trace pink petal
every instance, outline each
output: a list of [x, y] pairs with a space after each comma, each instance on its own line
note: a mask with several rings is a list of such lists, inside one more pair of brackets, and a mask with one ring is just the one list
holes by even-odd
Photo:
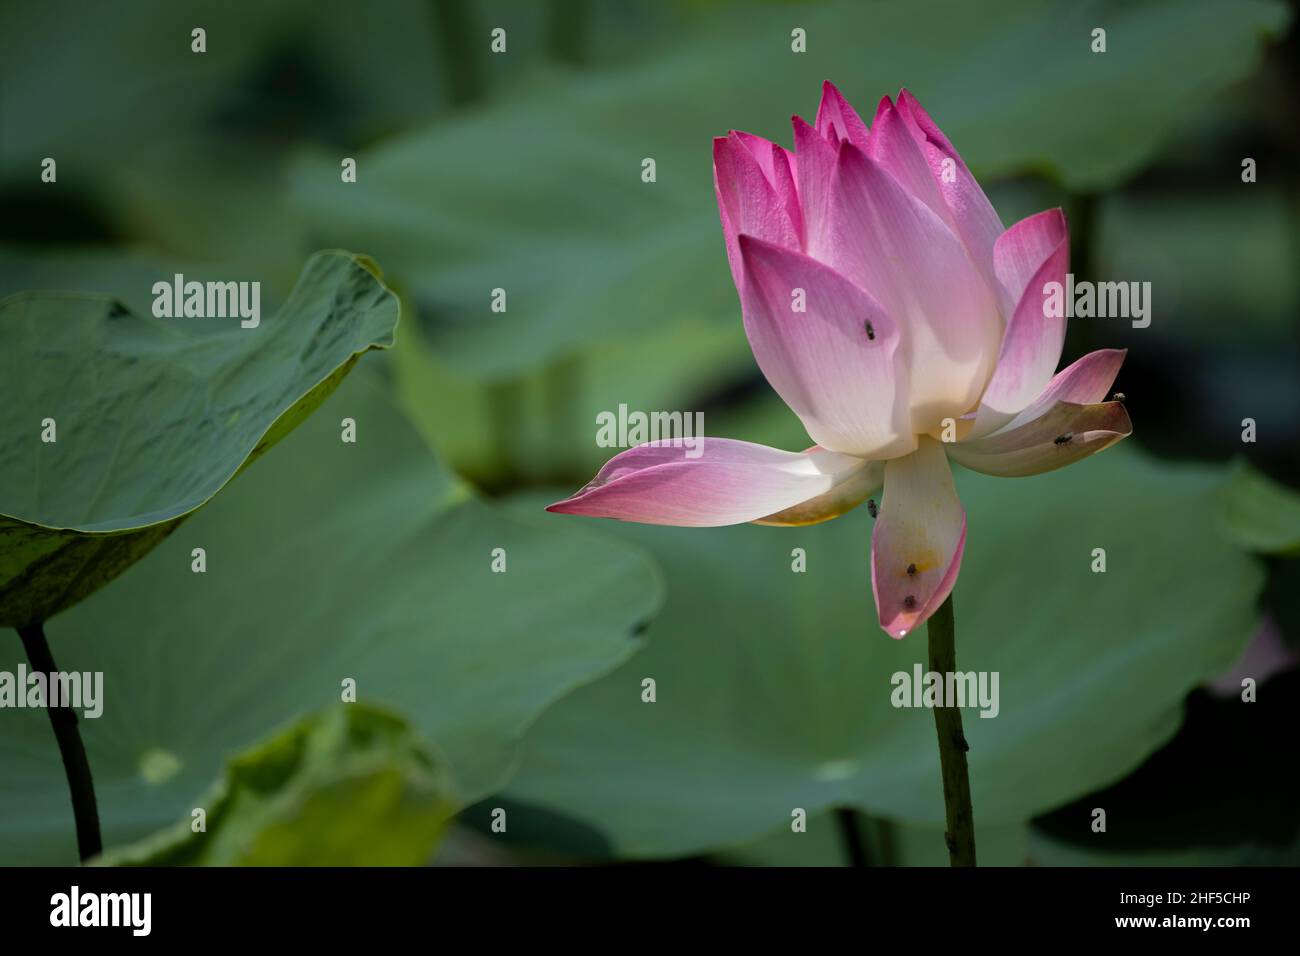
[[775, 526], [803, 526], [822, 522], [841, 515], [856, 507], [873, 494], [879, 491], [883, 483], [884, 461], [868, 461], [860, 468], [834, 486], [827, 492], [776, 513], [754, 520], [755, 524]]
[[1066, 317], [1050, 315], [1044, 290], [1048, 282], [1065, 283], [1069, 265], [1069, 240], [1063, 215], [1058, 208], [1022, 220], [1000, 237], [995, 252], [995, 264], [1002, 288], [1016, 303], [1002, 341], [997, 366], [983, 394], [971, 438], [980, 437], [1009, 422], [1035, 399], [1051, 379], [1060, 357], [1066, 330]]
[[950, 594], [958, 575], [966, 537], [966, 515], [958, 497], [943, 446], [931, 438], [922, 438], [915, 453], [885, 462], [884, 501], [872, 535], [872, 583], [880, 626], [891, 636], [899, 639], [926, 621]]
[[[1005, 301], [1013, 308], [1030, 288], [1032, 280], [1045, 262], [1065, 245], [1068, 251], [1068, 228], [1063, 210], [1056, 208], [1043, 211], [1019, 221], [997, 238], [994, 249], [994, 266], [1000, 285], [1006, 296]], [[1035, 283], [1035, 287], [1041, 296], [1041, 287]]]
[[768, 181], [772, 182], [774, 178], [773, 157], [773, 148], [776, 144], [762, 137], [739, 130], [733, 130], [729, 135], [736, 138], [749, 150], [761, 167]]
[[948, 445], [948, 456], [966, 467], [991, 475], [1016, 477], [1042, 473], [1065, 466], [1104, 449], [1132, 433], [1130, 418], [1121, 402], [1114, 402], [1083, 405], [1057, 401], [1042, 416], [1018, 425], [1013, 425], [986, 437]]
[[829, 263], [868, 291], [900, 325], [913, 414], [912, 427], [917, 434], [939, 430], [944, 417], [956, 417], [975, 407], [992, 372], [1002, 335], [1002, 321], [991, 291], [950, 229], [925, 203], [909, 194], [884, 170], [855, 147], [842, 142], [836, 167], [829, 239], [820, 250], [810, 242], [810, 255]]
[[828, 140], [799, 117], [795, 116], [792, 121], [796, 151], [796, 180], [804, 228], [805, 250], [814, 246], [825, 247], [829, 218], [828, 211], [839, 146]]
[[741, 295], [745, 327], [755, 358], [773, 388], [801, 419], [813, 441], [825, 448], [866, 458], [885, 458], [910, 452], [915, 446], [908, 413], [906, 381], [899, 355], [900, 334], [895, 322], [867, 293], [840, 274], [808, 256], [742, 234], [739, 238], [744, 273]]
[[737, 288], [742, 280], [736, 235], [744, 233], [793, 248], [801, 246], [799, 235], [782, 199], [764, 171], [763, 166], [739, 134], [734, 132], [727, 137], [719, 137], [714, 139], [714, 179], [728, 256]]
[[[719, 438], [702, 438], [696, 449], [687, 449], [678, 442], [652, 442], [624, 451], [609, 461], [589, 484], [568, 499], [548, 506], [547, 511], [611, 518], [650, 524], [706, 527], [741, 523], [771, 517], [821, 496], [829, 508], [835, 505], [834, 491], [839, 485], [863, 480], [860, 474], [870, 463], [817, 448], [799, 454], [752, 443]], [[687, 457], [699, 450], [699, 457]]]
[[805, 226], [796, 181], [795, 157], [782, 147], [773, 143], [773, 186], [780, 202], [784, 205], [796, 236], [797, 245], [794, 247], [803, 250], [805, 242]]
[[759, 164], [765, 176], [775, 191], [779, 201], [784, 208], [799, 239], [799, 248], [802, 248], [803, 222], [795, 180], [792, 155], [781, 146], [759, 136], [734, 130], [731, 135], [739, 139], [749, 150]]
[[1004, 230], [1000, 219], [978, 183], [948, 139], [912, 95], [904, 88], [898, 95], [897, 108], [921, 147], [956, 224], [956, 232], [969, 250], [973, 260], [992, 286], [994, 279], [992, 266], [994, 243]]
[[1025, 409], [999, 431], [1006, 431], [1041, 417], [1057, 402], [1085, 405], [1101, 402], [1110, 390], [1127, 353], [1127, 349], [1103, 349], [1085, 355], [1053, 377], [1041, 394]]
[[817, 114], [816, 129], [825, 137], [848, 141], [865, 151], [868, 140], [868, 128], [854, 109], [830, 81], [824, 81], [823, 86], [823, 94]]
[[951, 227], [955, 228], [950, 211], [918, 142], [905, 121], [888, 96], [881, 98], [871, 129], [866, 154], [892, 175], [902, 188], [923, 202]]

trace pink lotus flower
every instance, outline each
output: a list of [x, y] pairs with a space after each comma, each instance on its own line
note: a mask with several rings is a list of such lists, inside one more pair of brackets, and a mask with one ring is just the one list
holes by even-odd
[[990, 475], [1021, 476], [1056, 470], [1130, 435], [1131, 423], [1121, 402], [1103, 402], [1124, 358], [1123, 350], [1094, 351], [1054, 376], [1065, 336], [1065, 320], [1044, 309], [1047, 282], [1064, 283], [1068, 267], [1068, 228], [1059, 208], [1036, 214], [1007, 229], [952, 145], [907, 90], [882, 99], [870, 130], [832, 84], [826, 82], [815, 127], [793, 118], [795, 153], [752, 134], [733, 132], [714, 141], [715, 182], [726, 246], [751, 349], [769, 383], [801, 420], [816, 445], [800, 454], [730, 439], [708, 438], [691, 458], [674, 442], [647, 443], [618, 454], [576, 495], [550, 506], [551, 511], [680, 526], [717, 526], [744, 522], [796, 526], [833, 518], [860, 504], [884, 483], [884, 502], [872, 536], [872, 583], [881, 627], [893, 637], [905, 636], [937, 610], [955, 585], [966, 538], [966, 515], [955, 491], [948, 459]]

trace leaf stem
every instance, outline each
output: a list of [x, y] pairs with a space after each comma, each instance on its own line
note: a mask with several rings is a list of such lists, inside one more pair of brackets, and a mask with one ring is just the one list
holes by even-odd
[[[934, 708], [934, 713], [939, 749], [947, 828], [945, 834], [951, 866], [976, 866], [973, 817], [967, 760], [969, 745], [964, 736], [960, 709], [955, 706], [939, 706]], [[951, 594], [928, 621], [929, 671], [945, 676], [956, 670], [953, 600]]]
[[58, 671], [40, 622], [17, 629], [30, 663], [35, 670], [47, 675], [45, 703], [63, 761], [72, 801], [80, 859], [84, 862], [101, 853], [102, 845], [94, 786], [87, 755], [78, 729], [78, 723], [69, 701], [55, 707], [52, 698]]

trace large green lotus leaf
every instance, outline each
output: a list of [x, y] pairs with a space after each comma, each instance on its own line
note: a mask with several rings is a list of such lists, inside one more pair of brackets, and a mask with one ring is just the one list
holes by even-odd
[[1247, 549], [1258, 552], [1291, 556], [1300, 555], [1300, 494], [1260, 473], [1242, 460], [1237, 465], [1231, 481], [1225, 491], [1223, 502], [1222, 517], [1230, 533]]
[[[798, 530], [743, 526], [711, 530], [604, 524], [660, 557], [670, 593], [647, 652], [549, 712], [529, 736], [525, 760], [508, 793], [602, 829], [621, 855], [675, 855], [739, 843], [789, 822], [791, 809], [853, 805], [898, 822], [935, 826], [944, 819], [933, 720], [929, 710], [891, 706], [892, 676], [927, 660], [924, 634], [891, 641], [876, 625], [869, 577], [871, 519], [863, 507], [840, 519]], [[1162, 465], [1122, 446], [1058, 472], [1031, 478], [1004, 480], [960, 471], [957, 483], [969, 520], [969, 537], [955, 598], [959, 669], [999, 673], [1000, 713], [990, 720], [965, 712], [976, 825], [1015, 824], [1122, 776], [1177, 730], [1186, 691], [1232, 664], [1253, 630], [1262, 569], [1219, 534], [1214, 505], [1223, 483], [1222, 469]], [[656, 680], [656, 703], [641, 702], [644, 678]], [[805, 549], [807, 571], [793, 572], [795, 548]], [[1106, 549], [1106, 572], [1092, 572], [1097, 548]]]
[[[216, 264], [211, 261], [183, 260], [162, 256], [152, 249], [138, 246], [74, 245], [35, 246], [7, 243], [0, 246], [0, 298], [19, 292], [41, 290], [111, 296], [131, 311], [142, 315], [150, 313], [155, 299], [152, 289], [154, 282], [172, 277], [177, 272], [193, 278], [213, 278], [235, 268], [228, 263]], [[288, 289], [281, 289], [278, 297], [263, 279], [261, 290], [263, 312], [272, 304], [281, 301]]]
[[[391, 345], [399, 311], [397, 300], [377, 277], [372, 263], [347, 253], [326, 251], [311, 257], [285, 306], [253, 328], [242, 328], [239, 318], [161, 318], [133, 312], [107, 297], [39, 292], [16, 294], [0, 302], [0, 383], [0, 624], [14, 626], [43, 621], [96, 591], [157, 545], [185, 517], [213, 497], [232, 477], [306, 418], [344, 377], [362, 352]], [[46, 421], [53, 420], [53, 441], [47, 441]]]
[[204, 812], [204, 826], [196, 833], [193, 813], [171, 828], [100, 858], [100, 864], [129, 865], [413, 866], [427, 862], [458, 805], [445, 769], [420, 743], [404, 720], [383, 710], [358, 704], [342, 704], [311, 716], [232, 758], [215, 786], [195, 803]]
[[[909, 86], [981, 176], [1046, 170], [1077, 191], [1105, 189], [1141, 168], [1174, 128], [1198, 118], [1208, 96], [1245, 76], [1261, 56], [1262, 39], [1285, 28], [1287, 8], [1273, 1], [1165, 0], [1159, 3], [1079, 2], [1065, 5], [1019, 0], [992, 5], [953, 0], [846, 2], [821, 5], [762, 5], [722, 11], [668, 49], [612, 69], [542, 77], [483, 107], [361, 152], [356, 183], [340, 182], [337, 155], [304, 158], [293, 182], [317, 235], [329, 241], [364, 242], [409, 289], [438, 351], [465, 373], [497, 380], [580, 349], [595, 338], [646, 333], [670, 319], [697, 316], [733, 320], [738, 310], [724, 256], [710, 167], [710, 139], [735, 127], [790, 143], [789, 115], [813, 115], [823, 79], [832, 78], [870, 119], [879, 96]], [[1107, 29], [1107, 52], [1091, 53], [1092, 29]], [[790, 52], [793, 28], [806, 30], [808, 52]], [[507, 312], [490, 311], [493, 288], [507, 290]], [[643, 159], [655, 159], [655, 182], [642, 182]]]
[[[104, 672], [103, 715], [80, 721], [97, 787], [107, 847], [136, 840], [187, 815], [227, 758], [301, 715], [340, 700], [345, 679], [355, 680], [358, 700], [395, 710], [443, 754], [460, 798], [473, 802], [501, 788], [516, 761], [518, 740], [541, 712], [569, 691], [608, 672], [639, 648], [633, 633], [655, 612], [662, 595], [661, 577], [642, 550], [585, 528], [550, 524], [535, 517], [515, 518], [479, 500], [441, 468], [417, 434], [363, 367], [269, 456], [180, 528], [124, 579], [50, 622], [46, 630], [56, 659], [64, 669]], [[44, 713], [5, 708], [0, 715], [0, 864], [75, 861], [72, 821], [62, 766]], [[342, 442], [344, 418], [355, 422], [355, 443]], [[193, 572], [196, 548], [204, 549], [205, 573]], [[12, 660], [22, 653], [16, 637], [10, 635]], [[497, 548], [506, 571], [492, 572]]]

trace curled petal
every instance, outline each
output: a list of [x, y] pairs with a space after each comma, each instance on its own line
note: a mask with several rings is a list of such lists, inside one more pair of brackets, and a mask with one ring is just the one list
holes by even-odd
[[[624, 451], [609, 461], [589, 484], [566, 500], [548, 506], [547, 511], [612, 518], [649, 524], [707, 527], [742, 523], [775, 516], [820, 496], [833, 508], [841, 504], [832, 493], [840, 485], [853, 482], [870, 463], [815, 447], [804, 453], [788, 452], [753, 443], [717, 438], [701, 438], [695, 448], [684, 447], [680, 441], [652, 442]], [[810, 504], [805, 523], [817, 520]]]
[[[801, 241], [785, 202], [752, 149], [738, 133], [733, 132], [729, 136], [714, 138], [714, 180], [726, 245], [734, 281], [739, 289], [742, 279], [737, 237], [741, 233], [755, 236], [786, 247], [799, 248]], [[769, 154], [768, 169], [775, 169]]]
[[865, 458], [885, 458], [909, 452], [915, 447], [906, 400], [906, 383], [899, 355], [900, 335], [895, 322], [867, 293], [839, 273], [801, 253], [743, 235], [739, 237], [744, 277], [741, 294], [745, 327], [755, 357], [766, 378], [804, 424], [811, 438], [824, 448]]
[[823, 86], [823, 94], [817, 114], [816, 130], [828, 139], [847, 141], [865, 151], [868, 141], [868, 128], [854, 109], [830, 81], [824, 81]]
[[901, 638], [926, 621], [950, 594], [957, 578], [966, 539], [966, 515], [956, 492], [943, 446], [926, 436], [913, 454], [885, 462], [883, 506], [872, 535], [872, 583], [880, 626], [893, 637]]
[[1087, 405], [1101, 402], [1106, 396], [1114, 382], [1127, 353], [1127, 349], [1103, 349], [1085, 355], [1054, 376], [1039, 396], [1007, 425], [998, 430], [1006, 431], [1041, 417], [1057, 402], [1066, 402], [1079, 405]]
[[1003, 290], [1016, 301], [1000, 347], [997, 367], [984, 391], [971, 437], [980, 437], [1008, 423], [1040, 394], [1053, 376], [1065, 340], [1066, 322], [1064, 315], [1051, 315], [1045, 286], [1054, 282], [1064, 285], [1069, 266], [1069, 241], [1063, 213], [1058, 209], [1040, 213], [1016, 224], [999, 238], [995, 254], [995, 264]]
[[920, 145], [956, 225], [956, 231], [992, 288], [996, 281], [992, 267], [994, 243], [1004, 230], [1000, 219], [985, 194], [957, 151], [915, 98], [904, 88], [897, 98], [897, 109]]
[[1110, 402], [1083, 405], [1056, 401], [1043, 415], [1022, 424], [1009, 426], [986, 437], [949, 445], [948, 452], [952, 459], [971, 469], [992, 475], [1013, 477], [1037, 474], [1057, 469], [1102, 450], [1132, 433], [1130, 418], [1121, 402]]

